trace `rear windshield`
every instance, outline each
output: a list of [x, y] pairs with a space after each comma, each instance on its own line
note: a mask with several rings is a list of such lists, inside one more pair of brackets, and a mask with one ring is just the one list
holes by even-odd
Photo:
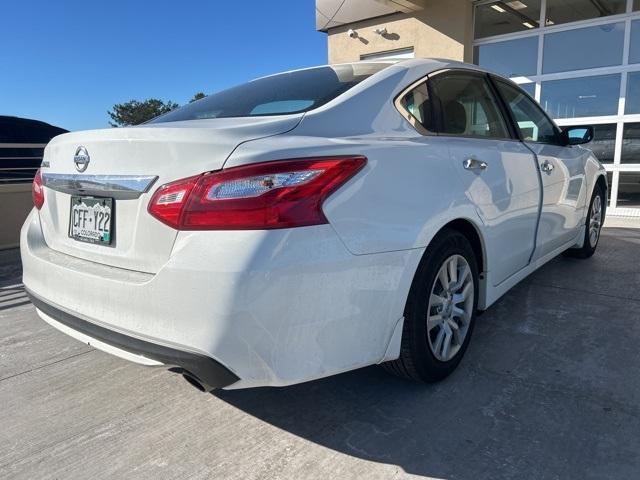
[[261, 78], [214, 94], [153, 119], [150, 123], [158, 123], [202, 119], [280, 115], [304, 112], [317, 108], [340, 95], [370, 76], [387, 67], [389, 63], [361, 63], [320, 67], [284, 73]]

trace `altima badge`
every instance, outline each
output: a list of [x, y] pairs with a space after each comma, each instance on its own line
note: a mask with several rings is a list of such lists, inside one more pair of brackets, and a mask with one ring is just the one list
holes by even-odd
[[90, 157], [87, 150], [84, 146], [79, 146], [76, 151], [74, 159], [75, 166], [78, 172], [84, 172], [88, 167], [90, 161]]

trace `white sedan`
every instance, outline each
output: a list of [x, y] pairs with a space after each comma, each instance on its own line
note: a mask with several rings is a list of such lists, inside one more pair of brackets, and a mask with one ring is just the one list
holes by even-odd
[[33, 189], [35, 206], [22, 229], [21, 246], [25, 285], [40, 316], [54, 327], [94, 347], [142, 364], [172, 366], [200, 389], [280, 386], [306, 381], [373, 364], [382, 364], [397, 375], [428, 382], [444, 378], [458, 366], [470, 341], [477, 311], [485, 310], [519, 281], [562, 252], [589, 258], [596, 249], [605, 212], [608, 187], [604, 169], [589, 150], [577, 145], [592, 140], [592, 127], [574, 127], [561, 131], [530, 96], [513, 83], [472, 65], [438, 60], [412, 60], [400, 63], [356, 63], [304, 69], [261, 78], [202, 99], [136, 127], [77, 132], [57, 136], [47, 147]]

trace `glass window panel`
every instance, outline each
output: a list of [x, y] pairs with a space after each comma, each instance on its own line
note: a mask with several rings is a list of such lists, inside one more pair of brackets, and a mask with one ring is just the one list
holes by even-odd
[[622, 61], [624, 38], [624, 22], [602, 25], [560, 32], [544, 35], [543, 73], [550, 73], [608, 66], [621, 65]]
[[497, 81], [496, 85], [502, 97], [507, 103], [509, 108], [515, 119], [522, 137], [526, 141], [556, 144], [558, 142], [557, 131], [553, 124], [534, 101], [512, 86], [501, 81]]
[[542, 87], [540, 105], [554, 118], [565, 118], [612, 115], [617, 115], [621, 76], [619, 73], [618, 74], [604, 75], [542, 82]]
[[617, 125], [615, 124], [593, 125], [594, 133], [594, 138], [590, 143], [582, 145], [585, 147], [591, 149], [601, 163], [608, 163], [610, 164], [614, 162], [615, 148]]
[[606, 203], [610, 204], [611, 198], [611, 194], [613, 187], [613, 172], [610, 171], [606, 173], [607, 177], [607, 181], [608, 187], [607, 191], [608, 193], [608, 202]]
[[622, 154], [621, 162], [627, 164], [633, 163], [640, 164], [640, 123], [629, 123], [624, 125], [623, 135]]
[[640, 0], [634, 0], [633, 9], [636, 10], [640, 10]]
[[633, 72], [628, 74], [627, 81], [627, 88], [625, 106], [625, 114], [640, 114], [640, 72]]
[[431, 101], [426, 83], [422, 83], [406, 95], [402, 101], [404, 106], [411, 116], [410, 122], [416, 127], [416, 122], [423, 126], [428, 132], [435, 132], [436, 128], [434, 124], [434, 114], [432, 101]]
[[158, 123], [202, 119], [244, 117], [264, 115], [277, 115], [302, 112], [317, 108], [337, 97], [372, 75], [388, 67], [388, 63], [355, 63], [312, 68], [282, 73], [261, 78], [212, 94], [199, 101], [190, 103], [154, 119], [150, 123]]
[[619, 177], [618, 194], [617, 207], [622, 208], [636, 208], [640, 207], [640, 172], [620, 172]]
[[546, 26], [606, 16], [624, 13], [626, 10], [626, 0], [547, 0], [546, 22]]
[[474, 50], [474, 62], [483, 67], [494, 71], [508, 77], [535, 75], [537, 71], [538, 41], [538, 36], [503, 42], [494, 43], [476, 46]]
[[497, 102], [484, 76], [462, 73], [436, 75], [430, 82], [434, 88], [434, 96], [440, 104], [441, 117], [439, 121], [438, 133], [446, 135], [454, 135], [493, 138], [509, 138], [508, 129]]
[[541, 0], [526, 0], [522, 1], [516, 0], [505, 0], [503, 1], [496, 1], [476, 7], [475, 14], [475, 38], [481, 38], [489, 36], [498, 35], [533, 29], [539, 26]]
[[535, 98], [535, 83], [527, 83], [525, 84], [519, 84], [519, 87], [528, 93], [531, 97]]
[[640, 20], [636, 20], [631, 23], [631, 38], [629, 59], [629, 63], [640, 63]]

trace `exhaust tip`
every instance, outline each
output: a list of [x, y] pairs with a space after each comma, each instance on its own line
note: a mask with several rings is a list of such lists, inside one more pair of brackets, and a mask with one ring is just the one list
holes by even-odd
[[200, 381], [193, 376], [188, 373], [189, 372], [185, 372], [181, 374], [185, 380], [194, 387], [201, 392], [205, 392], [207, 391]]

